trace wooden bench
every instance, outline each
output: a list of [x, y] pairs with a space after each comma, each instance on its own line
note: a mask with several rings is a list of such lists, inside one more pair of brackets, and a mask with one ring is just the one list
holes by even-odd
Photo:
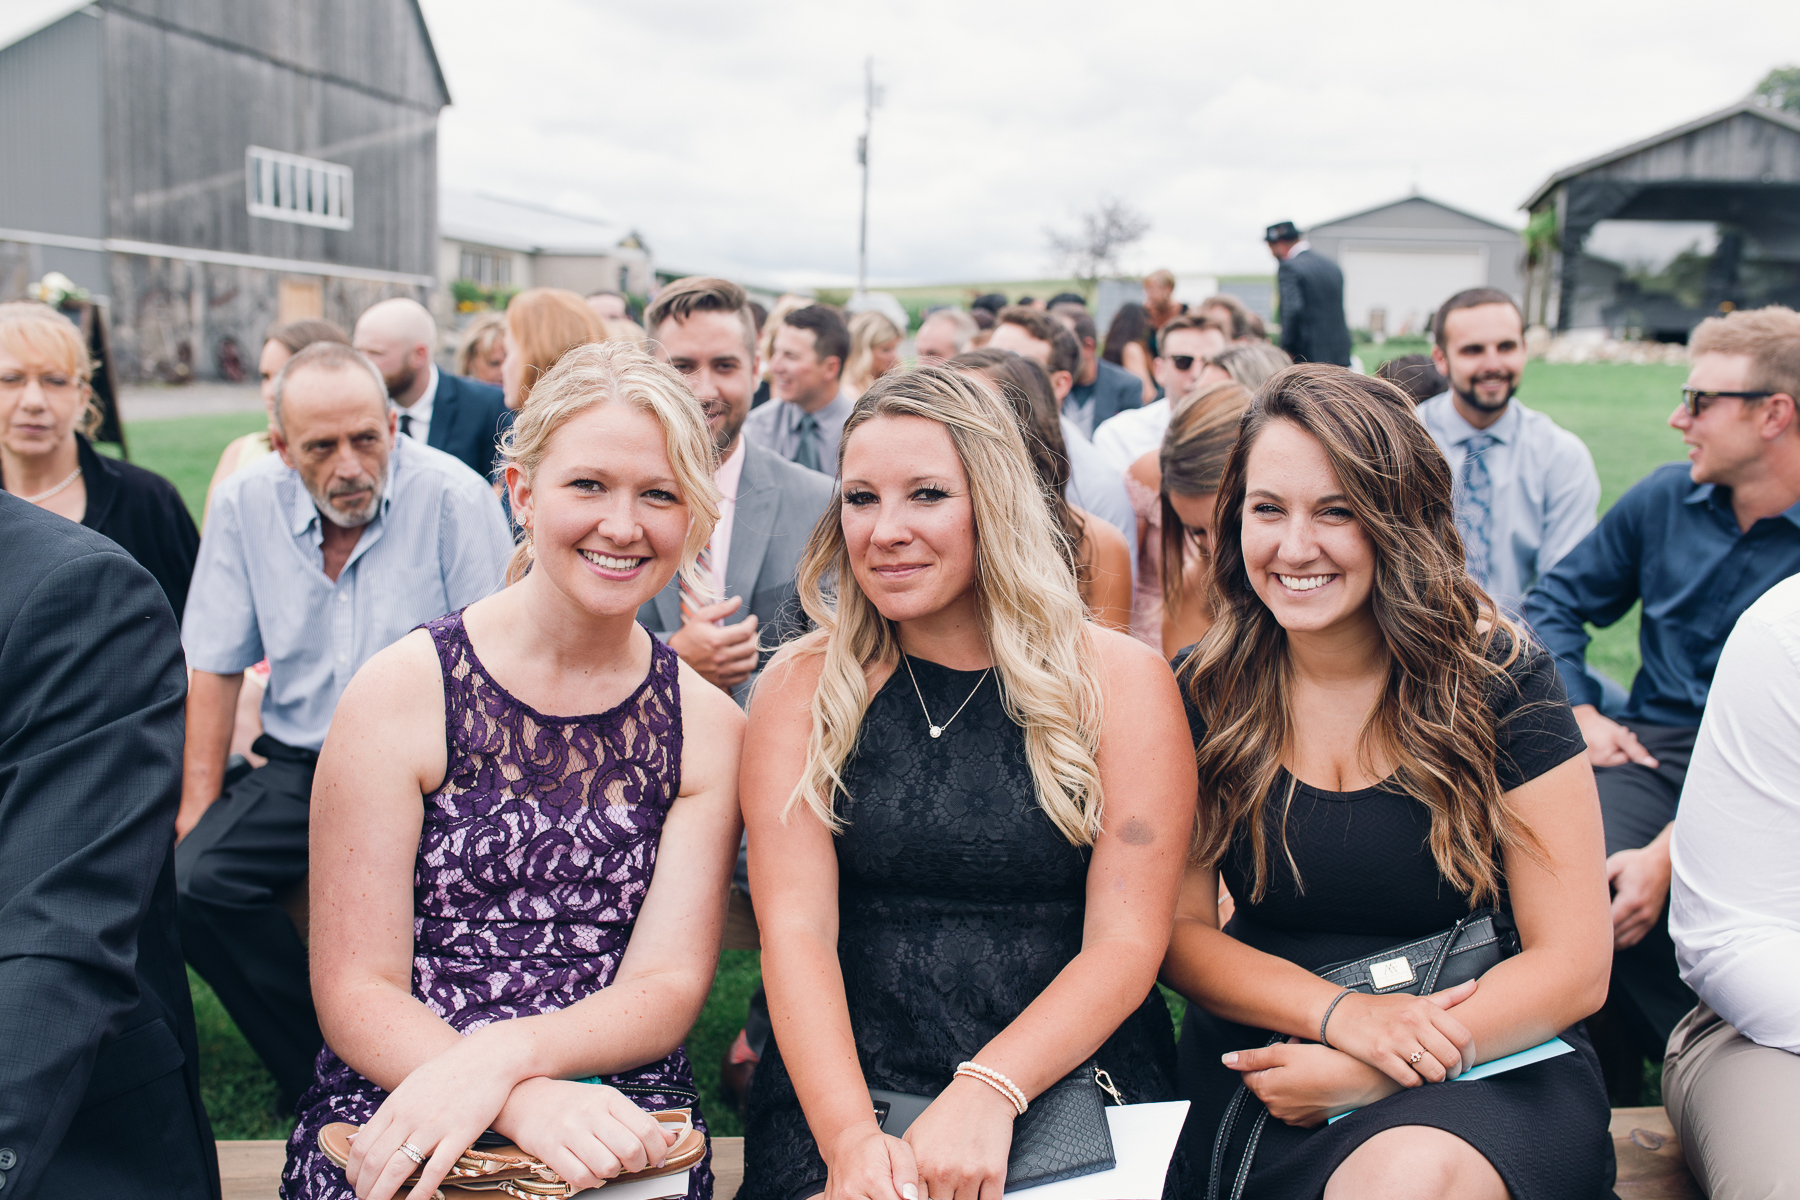
[[[218, 1147], [224, 1200], [274, 1200], [278, 1193], [280, 1175], [285, 1162], [285, 1142], [276, 1140], [220, 1141]], [[720, 1137], [713, 1141], [713, 1167], [716, 1177], [714, 1200], [733, 1200], [743, 1177], [743, 1139]]]
[[[1701, 1193], [1687, 1170], [1669, 1120], [1661, 1107], [1613, 1109], [1611, 1128], [1618, 1165], [1617, 1193], [1621, 1200], [1702, 1200]], [[279, 1178], [285, 1158], [285, 1143], [278, 1141], [225, 1141], [218, 1143], [224, 1200], [275, 1200]], [[743, 1180], [743, 1143], [741, 1138], [714, 1138], [715, 1200], [732, 1200]]]

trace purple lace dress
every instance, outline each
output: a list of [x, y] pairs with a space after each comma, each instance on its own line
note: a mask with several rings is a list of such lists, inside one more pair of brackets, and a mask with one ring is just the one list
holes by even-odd
[[[632, 696], [604, 714], [576, 718], [548, 717], [519, 702], [488, 675], [472, 650], [460, 611], [426, 624], [440, 657], [445, 687], [448, 768], [443, 784], [427, 798], [415, 877], [413, 994], [463, 1034], [499, 1020], [560, 1010], [611, 984], [650, 883], [664, 820], [678, 792], [682, 739], [676, 654], [654, 638], [650, 672]], [[387, 1095], [340, 1060], [327, 1045], [318, 1056], [316, 1084], [302, 1096], [281, 1186], [284, 1200], [352, 1200], [345, 1174], [317, 1149], [317, 1132], [332, 1121], [367, 1122]], [[693, 1090], [692, 1070], [680, 1047], [664, 1059], [616, 1076], [605, 1082]], [[710, 1200], [714, 1185], [708, 1157], [692, 1171], [688, 1200]], [[634, 1092], [631, 1098], [648, 1109], [684, 1107], [687, 1097]]]

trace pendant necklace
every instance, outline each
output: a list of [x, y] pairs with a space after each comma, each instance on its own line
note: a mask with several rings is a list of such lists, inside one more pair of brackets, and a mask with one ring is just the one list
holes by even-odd
[[923, 713], [928, 723], [930, 738], [939, 739], [948, 725], [954, 721], [979, 690], [992, 670], [992, 666], [985, 670], [970, 694], [942, 726], [934, 723], [925, 704], [914, 673], [910, 665], [910, 657], [903, 652], [903, 662], [905, 662]]
[[82, 467], [78, 466], [73, 472], [59, 483], [49, 489], [34, 496], [21, 497], [25, 502], [36, 505], [48, 500], [59, 494], [73, 484], [82, 474]]

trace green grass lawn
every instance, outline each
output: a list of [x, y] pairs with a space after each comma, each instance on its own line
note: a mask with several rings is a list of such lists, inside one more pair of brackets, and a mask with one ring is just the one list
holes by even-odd
[[[1602, 486], [1602, 509], [1658, 464], [1683, 457], [1680, 439], [1665, 423], [1686, 375], [1683, 367], [1608, 364], [1530, 364], [1519, 397], [1583, 438], [1593, 452]], [[292, 1123], [273, 1116], [274, 1085], [205, 983], [190, 974], [199, 1028], [203, 1096], [217, 1136], [224, 1139], [285, 1137]], [[126, 428], [134, 461], [173, 480], [198, 521], [207, 485], [222, 448], [232, 439], [263, 426], [260, 412], [133, 423]], [[705, 1109], [717, 1135], [740, 1135], [740, 1121], [718, 1092], [718, 1063], [739, 1029], [749, 997], [759, 982], [759, 955], [752, 951], [725, 951], [709, 999], [687, 1041]], [[1590, 659], [1620, 682], [1628, 683], [1638, 667], [1636, 609], [1625, 620], [1597, 632]], [[1421, 352], [1424, 342], [1393, 340], [1380, 347], [1361, 345], [1356, 350], [1369, 370], [1394, 355]], [[1178, 996], [1163, 993], [1177, 1026], [1184, 1006]]]

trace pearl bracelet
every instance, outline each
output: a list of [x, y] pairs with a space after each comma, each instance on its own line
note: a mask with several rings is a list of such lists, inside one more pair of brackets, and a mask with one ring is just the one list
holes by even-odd
[[972, 1061], [965, 1061], [957, 1066], [955, 1077], [966, 1076], [980, 1080], [1005, 1096], [1015, 1109], [1017, 1115], [1022, 1115], [1027, 1111], [1028, 1103], [1024, 1094], [1006, 1075]]

